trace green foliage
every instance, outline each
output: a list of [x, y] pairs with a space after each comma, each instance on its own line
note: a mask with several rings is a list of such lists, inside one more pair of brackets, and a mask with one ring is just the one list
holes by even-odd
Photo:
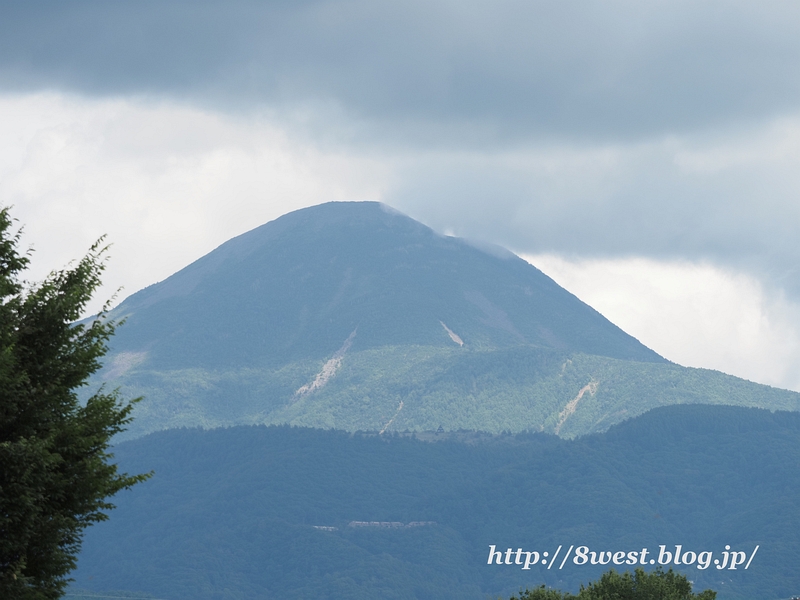
[[698, 594], [692, 593], [692, 585], [684, 575], [676, 573], [671, 569], [665, 572], [660, 568], [648, 573], [640, 568], [635, 570], [633, 574], [629, 572], [619, 573], [612, 569], [606, 573], [596, 582], [590, 583], [580, 591], [577, 600], [715, 600], [716, 592], [708, 590]]
[[147, 477], [118, 474], [115, 464], [109, 464], [109, 440], [129, 423], [132, 404], [123, 402], [116, 392], [99, 392], [81, 404], [75, 392], [99, 366], [109, 338], [114, 332], [114, 324], [100, 317], [87, 324], [75, 324], [100, 281], [104, 249], [97, 245], [73, 268], [52, 273], [44, 282], [29, 288], [20, 280], [29, 260], [18, 252], [19, 234], [10, 233], [12, 221], [6, 208], [0, 211], [0, 597], [8, 600], [57, 598], [63, 593], [68, 572], [75, 568], [83, 530], [92, 523], [106, 518], [105, 511], [113, 507], [105, 499]]
[[567, 592], [563, 592], [542, 585], [532, 589], [528, 589], [523, 592], [520, 592], [519, 596], [513, 595], [510, 600], [573, 600], [577, 597]]
[[709, 589], [696, 595], [692, 591], [692, 585], [684, 575], [675, 572], [671, 569], [665, 572], [660, 567], [650, 572], [646, 572], [640, 568], [635, 569], [633, 575], [629, 572], [619, 573], [613, 569], [603, 574], [598, 581], [582, 586], [577, 596], [570, 593], [548, 588], [542, 586], [521, 592], [519, 596], [512, 596], [510, 600], [715, 600], [717, 593]]
[[[514, 348], [487, 350], [410, 345], [385, 347], [347, 353], [336, 375], [322, 389], [298, 399], [295, 390], [312, 381], [325, 361], [299, 361], [276, 369], [252, 367], [231, 369], [186, 369], [162, 372], [131, 360], [131, 368], [114, 382], [147, 399], [136, 407], [136, 421], [125, 437], [131, 438], [159, 429], [186, 426], [214, 427], [247, 424], [287, 424], [354, 431], [379, 431], [396, 415], [387, 431], [430, 431], [439, 428], [499, 432], [546, 431], [567, 438], [607, 430], [610, 426], [659, 406], [679, 404], [717, 404], [760, 407], [775, 410], [800, 410], [800, 393], [760, 385], [711, 370], [687, 368], [667, 363], [637, 362], [523, 346]], [[565, 407], [592, 381], [597, 387], [584, 393], [571, 414], [564, 413]]]

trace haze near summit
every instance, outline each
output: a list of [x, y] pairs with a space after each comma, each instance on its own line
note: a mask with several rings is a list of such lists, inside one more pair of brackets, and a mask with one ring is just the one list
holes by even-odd
[[628, 2], [296, 2], [144, 2], [133, 4], [79, 1], [69, 3], [35, 2], [0, 7], [0, 196], [25, 226], [40, 276], [80, 255], [104, 232], [114, 244], [105, 295], [124, 284], [124, 296], [165, 277], [226, 240], [294, 209], [331, 200], [380, 200], [441, 231], [503, 245], [524, 256], [654, 350], [681, 364], [714, 368], [758, 381], [800, 390], [800, 246], [796, 241], [800, 215], [800, 6], [786, 2], [680, 2], [647, 4]]

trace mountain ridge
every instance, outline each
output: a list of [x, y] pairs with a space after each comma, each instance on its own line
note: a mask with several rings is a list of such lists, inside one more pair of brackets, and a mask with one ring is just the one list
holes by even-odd
[[133, 395], [142, 395], [129, 436], [169, 427], [285, 423], [335, 429], [387, 431], [450, 429], [551, 431], [567, 437], [598, 431], [659, 405], [692, 403], [729, 404], [787, 410], [800, 410], [800, 394], [757, 385], [710, 371], [685, 369], [659, 356], [528, 263], [510, 252], [443, 235], [380, 203], [328, 203], [295, 211], [232, 239], [165, 280], [128, 297], [109, 316], [127, 319], [112, 341], [105, 368], [94, 381], [105, 380]]
[[[141, 313], [169, 304], [184, 304], [183, 309], [198, 309], [191, 301], [193, 294], [217, 305], [225, 301], [250, 317], [245, 327], [238, 330], [237, 345], [252, 355], [258, 354], [245, 338], [251, 327], [283, 338], [278, 348], [291, 351], [295, 337], [309, 330], [304, 320], [315, 322], [316, 348], [303, 347], [322, 356], [333, 353], [357, 326], [361, 331], [357, 344], [361, 348], [400, 342], [441, 344], [439, 321], [459, 333], [452, 323], [453, 305], [472, 314], [469, 325], [473, 339], [464, 343], [500, 346], [522, 343], [646, 361], [664, 359], [628, 335], [527, 262], [509, 252], [505, 258], [476, 247], [476, 243], [442, 235], [381, 203], [330, 203], [295, 211], [232, 239], [165, 280], [132, 295], [111, 312], [112, 317], [126, 316], [132, 324], [120, 330], [113, 347], [124, 349]], [[503, 305], [490, 295], [501, 287], [506, 297], [512, 293], [542, 296], [553, 305], [552, 295], [561, 304], [556, 308], [538, 302], [537, 308], [550, 311], [548, 323], [522, 326], [509, 309], [509, 297]], [[515, 289], [490, 271], [506, 267], [505, 278], [522, 276]], [[249, 286], [268, 297], [255, 307], [253, 295], [237, 293]], [[265, 306], [272, 312], [270, 323], [259, 322], [256, 313]], [[333, 313], [341, 323], [329, 328], [323, 319]], [[214, 317], [230, 328], [234, 323], [224, 312]], [[272, 326], [280, 320], [295, 326], [284, 331]], [[353, 311], [342, 305], [345, 301], [364, 304]], [[184, 313], [182, 327], [194, 316]], [[298, 305], [305, 309], [309, 314], [295, 314]], [[283, 291], [266, 289], [267, 285], [279, 285]], [[239, 351], [234, 352], [238, 360], [246, 360]], [[326, 288], [308, 279], [321, 280]], [[583, 326], [580, 336], [572, 330]]]

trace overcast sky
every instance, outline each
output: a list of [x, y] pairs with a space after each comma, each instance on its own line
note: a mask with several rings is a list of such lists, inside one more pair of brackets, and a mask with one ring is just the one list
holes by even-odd
[[343, 1], [274, 2], [74, 1], [5, 3], [0, 8], [0, 199], [25, 226], [25, 241], [35, 247], [34, 277], [78, 257], [103, 233], [113, 243], [104, 296], [123, 285], [122, 297], [167, 276], [228, 239], [294, 209], [331, 200], [381, 200], [440, 231], [501, 244], [522, 255], [653, 349], [681, 364], [714, 368], [764, 383], [800, 390], [800, 6], [795, 2], [553, 2]]

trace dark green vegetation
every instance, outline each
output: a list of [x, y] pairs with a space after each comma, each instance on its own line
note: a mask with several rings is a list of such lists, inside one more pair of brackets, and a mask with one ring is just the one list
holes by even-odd
[[598, 431], [657, 406], [687, 403], [729, 404], [787, 410], [800, 410], [800, 394], [758, 385], [712, 371], [683, 368], [664, 360], [524, 261], [500, 248], [480, 249], [460, 239], [444, 236], [378, 203], [332, 203], [293, 212], [230, 241], [164, 281], [134, 294], [111, 313], [129, 320], [115, 338], [107, 366], [100, 378], [146, 399], [138, 406], [130, 437], [169, 427], [283, 423], [349, 430], [395, 431], [463, 428], [495, 432], [540, 430], [568, 437]]
[[518, 596], [512, 596], [511, 600], [714, 600], [717, 595], [713, 590], [707, 590], [696, 595], [692, 591], [692, 584], [686, 577], [670, 570], [657, 569], [649, 573], [641, 569], [635, 569], [633, 573], [627, 572], [619, 573], [612, 569], [609, 573], [604, 573], [599, 580], [582, 587], [577, 595], [552, 589], [548, 589], [544, 586], [523, 592]]
[[6, 209], [0, 210], [0, 597], [5, 600], [58, 598], [64, 589], [69, 571], [74, 568], [84, 529], [92, 523], [106, 519], [107, 498], [147, 477], [119, 474], [108, 453], [109, 440], [129, 422], [132, 405], [121, 400], [116, 393], [97, 393], [81, 405], [75, 392], [97, 369], [115, 325], [105, 319], [73, 327], [100, 281], [103, 251], [96, 246], [74, 268], [53, 273], [43, 282], [29, 289], [22, 282], [29, 259], [18, 252], [19, 236], [10, 231], [12, 222]]
[[[466, 433], [425, 434], [426, 441], [395, 434], [382, 436], [286, 427], [241, 427], [204, 431], [196, 429], [161, 432], [121, 444], [114, 450], [124, 469], [137, 472], [155, 469], [154, 479], [119, 496], [113, 519], [89, 530], [74, 584], [81, 588], [139, 590], [168, 600], [275, 598], [486, 600], [543, 585], [576, 593], [582, 583], [598, 579], [610, 566], [567, 565], [563, 570], [487, 564], [489, 546], [552, 552], [559, 545], [586, 545], [599, 551], [657, 549], [660, 544], [720, 554], [726, 545], [751, 552], [757, 543], [761, 547], [747, 571], [673, 567], [694, 582], [695, 589], [716, 589], [721, 599], [782, 599], [800, 591], [800, 502], [800, 414], [731, 407], [692, 405], [659, 408], [594, 435], [568, 441], [549, 434], [497, 435]], [[351, 527], [351, 521], [436, 522], [412, 527]]]

